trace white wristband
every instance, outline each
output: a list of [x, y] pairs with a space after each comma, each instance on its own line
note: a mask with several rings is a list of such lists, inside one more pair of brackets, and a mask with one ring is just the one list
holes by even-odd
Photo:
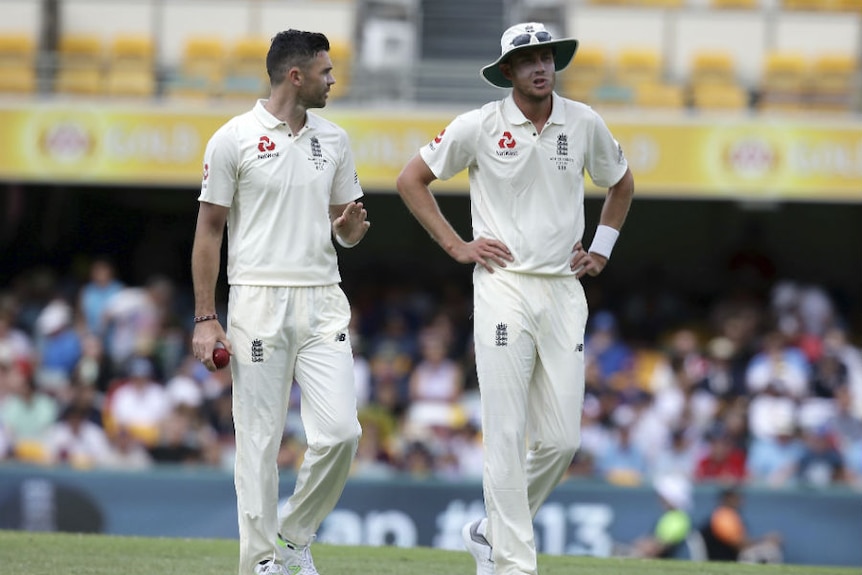
[[607, 225], [599, 225], [594, 236], [589, 252], [598, 254], [609, 259], [616, 241], [619, 236], [619, 231]]
[[351, 243], [346, 242], [340, 235], [336, 234], [335, 233], [335, 238], [338, 244], [346, 248], [351, 248], [355, 246], [360, 242], [358, 241]]

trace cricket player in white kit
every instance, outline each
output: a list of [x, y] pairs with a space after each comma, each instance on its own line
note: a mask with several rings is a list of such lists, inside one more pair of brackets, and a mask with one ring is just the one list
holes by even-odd
[[[405, 165], [397, 181], [397, 189], [414, 216], [455, 260], [474, 264], [474, 337], [481, 398], [485, 456], [483, 487], [487, 517], [463, 527], [464, 543], [477, 561], [477, 575], [536, 575], [537, 563], [532, 518], [562, 477], [580, 443], [580, 420], [584, 390], [584, 335], [588, 312], [580, 277], [599, 275], [607, 262], [631, 204], [634, 182], [621, 149], [598, 114], [586, 105], [559, 97], [554, 91], [556, 70], [566, 68], [578, 47], [575, 39], [554, 39], [541, 23], [524, 23], [507, 29], [501, 39], [501, 58], [481, 70], [484, 78], [495, 86], [513, 89], [510, 96], [459, 116]], [[442, 214], [428, 186], [436, 179], [448, 179], [466, 168], [469, 174], [473, 240], [463, 241]], [[590, 250], [581, 247], [584, 229], [584, 169], [597, 185], [609, 188]]]
[[[258, 101], [252, 110], [231, 119], [212, 136], [205, 151], [203, 180], [192, 258], [196, 313], [192, 351], [211, 370], [215, 368], [210, 355], [219, 342], [231, 352], [236, 453], [235, 477], [240, 541], [239, 575], [317, 575], [308, 547], [321, 523], [338, 502], [347, 478], [361, 433], [357, 416], [349, 326], [350, 308], [342, 290], [333, 239], [347, 248], [361, 241], [370, 225], [363, 204], [356, 201], [363, 195], [345, 131], [306, 110], [323, 107], [333, 80], [328, 40], [321, 34], [290, 30], [275, 35], [265, 62], [271, 82], [270, 99]], [[301, 389], [301, 414], [308, 445], [293, 493], [278, 525], [278, 470], [276, 460], [285, 427], [291, 385], [295, 378]], [[216, 314], [215, 293], [224, 225], [228, 230], [227, 275], [230, 291], [226, 335]]]

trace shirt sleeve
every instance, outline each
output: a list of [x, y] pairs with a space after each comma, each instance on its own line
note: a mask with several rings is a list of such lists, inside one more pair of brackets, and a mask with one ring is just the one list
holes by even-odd
[[336, 173], [333, 180], [330, 202], [333, 205], [346, 204], [359, 198], [364, 195], [360, 183], [348, 137], [345, 131], [341, 135], [342, 142], [341, 147], [342, 149], [341, 160], [336, 168]]
[[231, 206], [236, 189], [238, 171], [239, 143], [230, 125], [225, 125], [217, 131], [209, 140], [204, 155], [201, 193], [198, 200], [227, 207]]
[[596, 185], [602, 187], [609, 187], [615, 185], [623, 176], [628, 166], [621, 146], [614, 138], [604, 121], [597, 113], [593, 112], [594, 116], [592, 131], [587, 147], [586, 168], [591, 178]]
[[475, 163], [478, 136], [480, 132], [480, 115], [478, 109], [457, 117], [429, 143], [420, 149], [420, 155], [437, 178], [441, 180], [446, 180], [454, 176]]

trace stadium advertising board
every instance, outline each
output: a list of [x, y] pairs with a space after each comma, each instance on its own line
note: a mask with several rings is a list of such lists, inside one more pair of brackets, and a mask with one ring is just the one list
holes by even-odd
[[[132, 536], [238, 538], [233, 474], [180, 468], [137, 473], [17, 467], [7, 465], [0, 469], [0, 529], [42, 531], [92, 532]], [[478, 481], [440, 482], [394, 478], [379, 480], [353, 478], [348, 483], [336, 509], [327, 517], [317, 533], [319, 541], [332, 544], [463, 549], [459, 532], [464, 523], [483, 514], [481, 486]], [[748, 488], [745, 492], [744, 518], [753, 536], [776, 530], [783, 535], [785, 562], [794, 564], [862, 566], [862, 492], [848, 490], [776, 489]], [[629, 542], [652, 529], [662, 507], [650, 487], [617, 487], [598, 482], [570, 481], [556, 488], [535, 519], [538, 550], [550, 554], [609, 556], [615, 542]], [[717, 485], [696, 487], [692, 515], [696, 525], [704, 521], [716, 501]], [[294, 487], [295, 476], [283, 472], [280, 487], [283, 503]]]
[[[809, 123], [799, 119], [657, 116], [654, 121], [609, 113], [605, 117], [625, 151], [636, 178], [639, 195], [674, 198], [720, 198], [754, 200], [862, 201], [862, 120]], [[18, 182], [57, 182], [128, 185], [198, 186], [201, 178], [201, 161], [208, 137], [226, 120], [242, 110], [208, 106], [191, 109], [174, 106], [123, 107], [115, 105], [41, 103], [0, 108], [0, 180]], [[395, 177], [412, 154], [438, 134], [452, 116], [450, 112], [367, 111], [334, 106], [320, 112], [340, 124], [349, 132], [363, 186], [368, 190], [393, 192]], [[440, 192], [464, 193], [468, 185], [465, 173], [451, 180], [434, 184]]]

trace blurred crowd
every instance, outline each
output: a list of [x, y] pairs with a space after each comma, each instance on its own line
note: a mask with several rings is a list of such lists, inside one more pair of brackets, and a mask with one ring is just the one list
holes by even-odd
[[[831, 293], [824, 287], [778, 279], [760, 295], [735, 290], [701, 308], [696, 318], [677, 313], [682, 302], [673, 293], [651, 294], [634, 290], [614, 306], [594, 306], [586, 332], [587, 387], [582, 417], [582, 446], [571, 464], [568, 477], [598, 479], [621, 485], [649, 484], [657, 475], [678, 474], [697, 482], [751, 483], [775, 487], [848, 485], [862, 488], [862, 353]], [[0, 295], [0, 460], [75, 467], [138, 470], [165, 463], [233, 469], [230, 369], [209, 372], [190, 355], [191, 317], [190, 293], [165, 277], [154, 277], [143, 285], [125, 285], [110, 259], [94, 259], [81, 279], [58, 278], [50, 269], [36, 268], [20, 275]], [[353, 303], [352, 341], [355, 355], [356, 390], [363, 432], [353, 470], [356, 477], [424, 477], [445, 480], [478, 479], [482, 473], [481, 423], [471, 334], [469, 286], [444, 281], [429, 287], [396, 282], [344, 287]], [[279, 463], [283, 470], [297, 469], [305, 442], [299, 414], [301, 387], [294, 385]]]

